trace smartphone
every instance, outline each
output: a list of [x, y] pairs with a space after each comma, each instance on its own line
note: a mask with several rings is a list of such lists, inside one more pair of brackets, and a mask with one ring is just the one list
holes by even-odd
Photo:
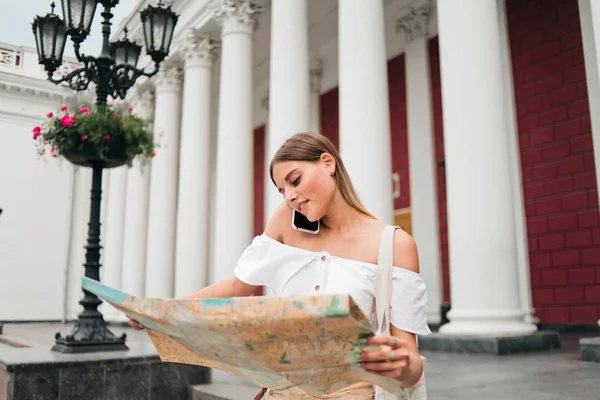
[[313, 234], [318, 234], [320, 225], [318, 221], [312, 222], [307, 219], [304, 215], [300, 213], [293, 209], [292, 222], [292, 227], [297, 230], [308, 233]]

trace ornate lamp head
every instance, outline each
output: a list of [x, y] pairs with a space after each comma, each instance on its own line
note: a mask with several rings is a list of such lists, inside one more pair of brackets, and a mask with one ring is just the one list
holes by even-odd
[[140, 12], [140, 15], [143, 26], [146, 49], [147, 54], [152, 58], [155, 63], [160, 63], [168, 55], [175, 27], [178, 17], [172, 10], [170, 6], [165, 8], [160, 0], [156, 7], [150, 6]]
[[66, 40], [66, 32], [65, 25], [58, 15], [54, 14], [55, 3], [51, 3], [51, 12], [42, 17], [36, 16], [32, 24], [33, 31], [36, 41], [36, 46], [38, 54], [39, 63], [45, 66], [46, 70], [53, 73], [62, 63], [62, 59]]
[[62, 0], [62, 7], [66, 30], [67, 34], [72, 37], [73, 40], [80, 43], [86, 38], [89, 33], [98, 2], [97, 0]]
[[135, 68], [137, 64], [141, 51], [141, 46], [134, 42], [128, 41], [127, 36], [128, 31], [126, 27], [124, 30], [125, 34], [125, 37], [117, 42], [111, 43], [110, 48], [110, 54], [111, 58], [115, 61], [115, 66], [129, 66]]

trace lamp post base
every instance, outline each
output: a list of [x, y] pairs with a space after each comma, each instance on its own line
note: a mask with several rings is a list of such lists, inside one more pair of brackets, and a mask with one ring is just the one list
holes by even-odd
[[[64, 337], [58, 332], [55, 336], [56, 341], [51, 350], [64, 353], [79, 353], [103, 351], [116, 351], [129, 350], [125, 344], [126, 334], [116, 337], [108, 328], [102, 315], [98, 310], [98, 306], [103, 302], [94, 294], [83, 289], [84, 298], [79, 302], [84, 308], [83, 312], [79, 314], [72, 331]], [[93, 160], [91, 165], [93, 169], [88, 240], [86, 250], [85, 277], [99, 281], [100, 255], [100, 211], [102, 184], [102, 173], [105, 163], [101, 160]]]
[[55, 335], [56, 340], [52, 350], [53, 351], [64, 353], [81, 353], [107, 351], [124, 351], [130, 349], [125, 345], [126, 335], [124, 332], [120, 337], [115, 336], [107, 327], [106, 322], [102, 319], [80, 318], [75, 324], [71, 333], [63, 337], [60, 332]]

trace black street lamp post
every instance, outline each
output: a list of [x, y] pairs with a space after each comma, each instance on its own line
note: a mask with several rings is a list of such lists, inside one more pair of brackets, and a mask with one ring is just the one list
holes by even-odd
[[[52, 11], [44, 17], [36, 16], [32, 25], [40, 64], [44, 65], [48, 75], [48, 80], [56, 84], [67, 83], [72, 90], [79, 91], [87, 90], [92, 81], [96, 86], [96, 105], [106, 105], [108, 96], [124, 99], [128, 91], [140, 76], [151, 77], [158, 72], [160, 64], [168, 54], [178, 17], [169, 6], [165, 7], [160, 0], [156, 6], [149, 6], [140, 13], [144, 34], [146, 52], [154, 61], [154, 70], [148, 73], [137, 68], [138, 59], [141, 53], [141, 46], [127, 39], [127, 30], [125, 30], [125, 38], [113, 43], [109, 42], [111, 20], [113, 16], [110, 10], [118, 4], [120, 0], [62, 0], [63, 19], [54, 13], [55, 3], [51, 3]], [[79, 303], [85, 308], [79, 315], [72, 332], [64, 337], [57, 333], [55, 344], [51, 350], [66, 353], [75, 353], [114, 350], [126, 350], [125, 340], [127, 335], [116, 337], [108, 328], [98, 307], [102, 302], [97, 296], [83, 289], [84, 297]], [[105, 160], [95, 160], [85, 164], [93, 169], [89, 226], [86, 249], [85, 276], [99, 281], [100, 255], [100, 214], [102, 173], [103, 169], [116, 166]], [[88, 35], [98, 3], [104, 6], [102, 28], [103, 42], [101, 52], [97, 58], [80, 54], [80, 45]], [[62, 63], [62, 59], [67, 36], [71, 37], [77, 59], [84, 65], [58, 79], [54, 79], [54, 73]]]

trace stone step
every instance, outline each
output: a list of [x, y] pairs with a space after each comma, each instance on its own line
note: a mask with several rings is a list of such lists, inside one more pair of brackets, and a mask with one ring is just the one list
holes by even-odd
[[196, 385], [190, 387], [191, 400], [252, 400], [261, 391], [260, 387], [236, 377], [229, 375], [217, 370], [212, 370], [212, 383]]
[[593, 337], [591, 338], [581, 338], [579, 342], [580, 342], [580, 357], [581, 361], [596, 362], [600, 363], [600, 337]]
[[470, 354], [489, 354], [500, 355], [515, 354], [534, 351], [547, 351], [560, 348], [560, 336], [558, 332], [552, 331], [538, 331], [534, 333], [526, 335], [481, 335], [477, 336], [463, 335], [445, 335], [438, 333], [433, 333], [427, 336], [418, 337], [419, 350]]
[[222, 384], [210, 384], [196, 385], [191, 387], [191, 400], [240, 400], [244, 399], [252, 400], [261, 390], [258, 386], [252, 387], [245, 385], [220, 383]]

